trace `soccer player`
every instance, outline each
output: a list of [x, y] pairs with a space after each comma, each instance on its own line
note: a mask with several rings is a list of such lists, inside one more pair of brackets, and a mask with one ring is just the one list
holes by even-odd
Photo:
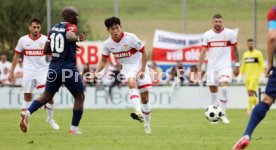
[[[111, 53], [115, 56], [118, 61], [122, 66], [121, 73], [125, 75], [129, 88], [130, 102], [136, 112], [130, 114], [132, 118], [141, 122], [145, 121], [144, 124], [144, 129], [145, 133], [151, 133], [150, 122], [150, 117], [151, 109], [149, 101], [149, 90], [152, 86], [151, 78], [150, 75], [149, 70], [146, 65], [146, 61], [147, 55], [144, 46], [140, 40], [137, 36], [131, 33], [125, 32], [122, 31], [120, 19], [115, 17], [105, 19], [105, 25], [107, 29], [111, 36], [104, 42], [102, 57], [97, 67], [95, 74], [96, 76], [105, 66], [108, 60], [108, 58]], [[140, 106], [140, 99], [141, 98], [142, 103]], [[144, 115], [143, 117], [142, 112]]]
[[[15, 51], [12, 63], [11, 71], [9, 77], [9, 81], [14, 81], [14, 75], [15, 69], [21, 53], [24, 52], [24, 60], [23, 64], [24, 68], [23, 73], [23, 79], [22, 84], [24, 95], [24, 100], [22, 106], [22, 111], [26, 111], [29, 107], [33, 98], [32, 95], [34, 88], [36, 88], [43, 93], [45, 86], [47, 77], [48, 67], [46, 60], [46, 56], [43, 52], [44, 45], [47, 40], [47, 36], [40, 34], [41, 26], [41, 21], [37, 18], [32, 18], [29, 23], [29, 34], [25, 35], [20, 38], [16, 47], [14, 51]], [[53, 100], [51, 99], [45, 106], [48, 113], [46, 121], [53, 127], [51, 128], [58, 130], [59, 128], [58, 124], [53, 120], [53, 108], [54, 110]]]
[[[234, 75], [239, 75], [239, 55], [237, 47], [237, 39], [233, 31], [227, 28], [222, 27], [224, 21], [222, 15], [218, 14], [215, 14], [212, 21], [213, 27], [212, 29], [204, 33], [203, 37], [202, 50], [199, 61], [198, 72], [201, 73], [202, 71], [202, 65], [205, 58], [206, 52], [208, 48], [209, 51], [207, 73], [207, 84], [209, 87], [211, 94], [212, 104], [215, 105], [219, 104], [223, 110], [223, 114], [221, 118], [221, 121], [226, 124], [230, 123], [226, 115], [226, 105], [228, 101], [228, 91], [229, 83], [231, 80], [232, 73], [231, 62], [231, 50], [233, 46], [235, 57], [236, 62], [234, 70]], [[221, 86], [220, 94], [219, 103], [218, 102], [218, 86]], [[210, 122], [213, 123], [219, 123], [217, 122]]]
[[85, 34], [76, 35], [77, 30], [78, 16], [78, 12], [76, 8], [67, 6], [63, 9], [62, 16], [65, 22], [61, 22], [53, 26], [49, 32], [48, 36], [48, 40], [45, 44], [44, 51], [47, 54], [52, 53], [52, 59], [50, 63], [49, 68], [46, 85], [46, 88], [43, 95], [37, 99], [33, 101], [31, 105], [28, 109], [21, 114], [22, 118], [20, 123], [20, 127], [23, 132], [27, 132], [28, 128], [28, 120], [31, 114], [38, 110], [42, 106], [51, 100], [62, 84], [70, 91], [74, 98], [73, 116], [71, 126], [67, 134], [81, 134], [81, 133], [78, 127], [80, 121], [83, 113], [84, 93], [84, 89], [83, 85], [82, 80], [76, 67], [76, 42], [85, 40]]
[[252, 133], [256, 127], [261, 121], [265, 116], [271, 105], [275, 102], [276, 94], [276, 90], [275, 86], [276, 82], [276, 68], [274, 68], [273, 63], [274, 56], [276, 48], [276, 5], [269, 10], [269, 11], [267, 15], [267, 18], [269, 30], [267, 38], [267, 52], [268, 60], [265, 73], [266, 77], [269, 77], [266, 87], [265, 92], [265, 94], [261, 102], [256, 105], [252, 112], [251, 117], [248, 124], [246, 129], [243, 135], [236, 143], [233, 147], [232, 150], [240, 150], [244, 149], [249, 145]]
[[262, 53], [258, 50], [254, 49], [254, 40], [252, 39], [248, 39], [247, 41], [248, 51], [245, 52], [242, 59], [242, 65], [239, 72], [244, 73], [245, 71], [246, 75], [246, 87], [249, 98], [248, 101], [248, 107], [246, 113], [246, 115], [250, 115], [253, 107], [257, 105], [258, 102], [256, 92], [258, 88], [259, 80], [261, 73], [264, 73], [263, 57]]

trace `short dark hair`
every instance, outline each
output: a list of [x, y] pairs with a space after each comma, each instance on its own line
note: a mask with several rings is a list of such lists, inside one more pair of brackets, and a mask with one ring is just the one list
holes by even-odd
[[120, 19], [116, 17], [112, 17], [105, 19], [105, 23], [104, 21], [106, 28], [107, 26], [107, 30], [108, 29], [114, 25], [121, 25]]
[[31, 19], [30, 18], [29, 25], [30, 25], [34, 22], [38, 24], [41, 24], [41, 22], [39, 18], [35, 18], [35, 17]]
[[218, 18], [224, 19], [223, 18], [221, 14], [216, 14], [213, 16], [213, 19]]
[[250, 38], [246, 41], [249, 42], [253, 42], [255, 41], [251, 38]]

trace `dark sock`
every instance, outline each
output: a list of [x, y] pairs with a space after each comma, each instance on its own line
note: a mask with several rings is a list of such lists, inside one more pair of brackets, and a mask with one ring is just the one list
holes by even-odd
[[255, 107], [252, 112], [250, 120], [248, 124], [245, 132], [244, 135], [249, 135], [251, 138], [251, 135], [253, 132], [255, 128], [261, 121], [265, 116], [270, 107], [269, 105], [263, 102], [261, 102], [256, 106]]
[[83, 110], [73, 110], [73, 114], [72, 123], [73, 126], [78, 126], [82, 116], [83, 112]]
[[34, 100], [31, 105], [28, 109], [28, 110], [31, 114], [37, 110], [43, 105], [40, 101], [36, 100]]

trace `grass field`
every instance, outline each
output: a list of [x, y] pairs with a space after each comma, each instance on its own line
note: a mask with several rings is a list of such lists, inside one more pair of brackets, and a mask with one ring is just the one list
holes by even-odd
[[[19, 110], [0, 110], [0, 118], [1, 122], [0, 126], [1, 132], [0, 149], [3, 150], [90, 150], [229, 150], [236, 140], [240, 137], [249, 118], [244, 115], [244, 110], [229, 110], [228, 115], [232, 122], [228, 125], [219, 124], [217, 125], [211, 125], [204, 117], [204, 110], [164, 110], [159, 109], [153, 110], [152, 117], [152, 134], [148, 135], [144, 134], [143, 125], [130, 119], [129, 114], [132, 110], [86, 110], [80, 125], [83, 135], [67, 135], [67, 130], [70, 124], [72, 112], [71, 110], [56, 110], [55, 117], [56, 121], [60, 124], [61, 129], [57, 131], [52, 130], [45, 122], [45, 111], [41, 110], [33, 115], [30, 120], [30, 129], [27, 134], [23, 134], [19, 129]], [[249, 148], [251, 150], [272, 150], [276, 148], [275, 138], [276, 110], [272, 110], [261, 124], [253, 135], [252, 142]]]

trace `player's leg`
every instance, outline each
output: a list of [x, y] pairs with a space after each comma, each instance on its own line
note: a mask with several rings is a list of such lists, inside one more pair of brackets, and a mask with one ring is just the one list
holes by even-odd
[[256, 93], [257, 88], [258, 90], [258, 80], [247, 80], [246, 82], [246, 86], [249, 99], [248, 97], [248, 107], [246, 113], [246, 115], [250, 115], [252, 111], [253, 107], [257, 105], [258, 101], [255, 93]]
[[212, 85], [208, 87], [210, 88], [209, 89], [211, 94], [211, 105], [217, 105], [218, 104], [217, 100], [218, 102], [218, 86]]
[[143, 118], [141, 110], [140, 94], [138, 89], [137, 86], [137, 82], [135, 77], [128, 77], [127, 80], [128, 85], [129, 89], [129, 95], [130, 103], [134, 109], [135, 112], [130, 114], [132, 118], [141, 122], [143, 122]]
[[151, 133], [150, 121], [151, 117], [151, 106], [149, 100], [149, 92], [147, 91], [145, 91], [141, 93], [141, 98], [142, 102], [141, 106], [143, 115], [144, 115], [144, 127], [145, 133]]
[[24, 94], [24, 99], [22, 105], [22, 111], [26, 111], [29, 107], [31, 105], [32, 99], [32, 92], [35, 87], [35, 83], [33, 79], [29, 79], [24, 76], [22, 82], [22, 86]]
[[[57, 124], [53, 118], [54, 112], [54, 103], [52, 98], [48, 103], [45, 104], [45, 108], [47, 112], [47, 116], [46, 121], [53, 129], [57, 130], [59, 129], [59, 125]], [[36, 87], [38, 91], [43, 91], [38, 93], [43, 93], [45, 90], [46, 83], [47, 77], [47, 70], [43, 72], [41, 72], [40, 76], [37, 77], [37, 84], [38, 86]]]
[[70, 92], [73, 96], [75, 101], [74, 102], [73, 111], [73, 115], [71, 124], [68, 134], [81, 134], [81, 133], [78, 127], [83, 113], [83, 105], [85, 97], [84, 92], [84, 88], [82, 80], [78, 72], [77, 71], [73, 71], [74, 73], [73, 77], [65, 79], [65, 83], [64, 83], [66, 87]]
[[228, 96], [229, 90], [228, 92], [229, 87], [229, 83], [227, 82], [221, 82], [220, 84], [221, 88], [220, 93], [221, 96], [220, 97], [219, 104], [222, 110], [222, 114], [223, 113], [220, 119], [221, 119], [222, 122], [226, 124], [230, 123], [230, 122], [226, 114], [226, 108], [228, 100]]
[[262, 120], [266, 115], [266, 114], [270, 107], [275, 101], [276, 95], [276, 90], [275, 86], [276, 82], [276, 72], [274, 68], [272, 75], [270, 76], [266, 86], [265, 93], [265, 95], [262, 101], [256, 105], [252, 112], [250, 119], [247, 125], [247, 127], [243, 135], [236, 143], [233, 147], [232, 149], [235, 150], [239, 150], [243, 149], [248, 146], [253, 132], [256, 127]]
[[147, 68], [143, 78], [142, 79], [138, 77], [138, 88], [140, 92], [141, 98], [141, 106], [142, 112], [144, 115], [144, 130], [146, 134], [151, 133], [150, 121], [151, 117], [151, 107], [149, 97], [149, 91], [150, 91], [152, 87], [152, 83], [149, 70]]
[[27, 132], [28, 128], [28, 119], [31, 115], [33, 113], [38, 110], [41, 106], [45, 105], [50, 99], [52, 99], [55, 93], [56, 92], [51, 92], [45, 91], [44, 94], [43, 94], [37, 99], [33, 101], [31, 105], [27, 110], [27, 111], [22, 112], [21, 115], [22, 118], [20, 123], [20, 127], [22, 131], [23, 132]]
[[206, 79], [206, 85], [210, 87], [209, 88], [211, 96], [211, 105], [218, 105], [218, 80], [216, 79], [217, 73], [218, 72], [214, 71], [213, 67], [209, 66], [208, 66], [206, 74], [207, 74]]
[[73, 115], [71, 124], [70, 129], [68, 132], [70, 134], [81, 134], [81, 132], [78, 127], [81, 119], [82, 118], [83, 110], [83, 105], [85, 97], [84, 92], [85, 91], [80, 91], [78, 92], [71, 92], [73, 96], [75, 101], [74, 102], [73, 111]]
[[42, 106], [49, 102], [53, 98], [55, 94], [59, 89], [62, 83], [60, 79], [59, 81], [59, 78], [55, 78], [55, 80], [47, 79], [46, 86], [46, 88], [43, 94], [37, 99], [33, 101], [31, 105], [26, 112], [22, 113], [21, 114], [22, 118], [20, 123], [20, 127], [23, 132], [27, 132], [28, 126], [28, 119], [31, 114], [37, 110]]
[[267, 112], [272, 104], [274, 103], [275, 99], [267, 95], [265, 95], [262, 101], [254, 108], [252, 112], [251, 117], [248, 124], [243, 136], [239, 139], [233, 147], [232, 149], [235, 150], [241, 150], [248, 146], [250, 142], [251, 136], [254, 130], [257, 126], [262, 120], [266, 115]]

